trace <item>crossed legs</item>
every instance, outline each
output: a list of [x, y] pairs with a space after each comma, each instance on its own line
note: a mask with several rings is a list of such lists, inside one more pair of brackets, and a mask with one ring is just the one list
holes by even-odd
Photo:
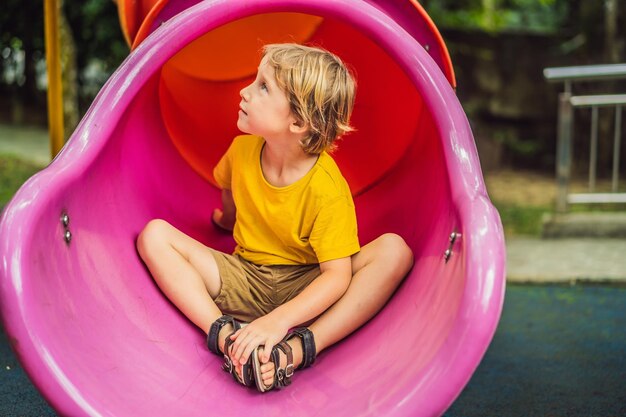
[[[139, 236], [137, 242], [138, 251], [160, 289], [183, 314], [207, 334], [213, 321], [223, 315], [214, 301], [221, 289], [221, 281], [218, 268], [211, 251], [204, 245], [181, 232], [162, 219], [149, 222]], [[376, 314], [382, 308], [414, 263], [412, 252], [400, 236], [393, 234], [385, 234], [363, 247], [360, 252], [352, 257], [353, 278], [344, 296], [312, 323], [309, 327], [315, 338], [317, 353], [346, 337]], [[290, 343], [294, 351], [294, 366], [302, 361], [302, 347], [291, 338]], [[272, 375], [273, 365], [263, 367], [263, 375]], [[223, 347], [224, 336], [220, 337], [220, 348]]]

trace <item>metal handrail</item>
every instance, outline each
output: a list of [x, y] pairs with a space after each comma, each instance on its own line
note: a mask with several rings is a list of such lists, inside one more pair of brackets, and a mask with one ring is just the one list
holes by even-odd
[[553, 83], [560, 82], [564, 82], [565, 86], [565, 91], [571, 91], [571, 86], [573, 82], [597, 81], [622, 79], [626, 78], [626, 63], [621, 64], [595, 65], [582, 66], [558, 67], [545, 68], [543, 71], [544, 77], [549, 82]]
[[613, 95], [599, 95], [577, 96], [573, 96], [570, 98], [571, 104], [575, 107], [603, 107], [621, 105], [626, 105], [626, 94], [615, 94]]
[[[572, 86], [574, 82], [611, 80], [626, 78], [626, 64], [615, 64], [613, 65], [603, 65], [549, 68], [544, 69], [544, 76], [548, 82], [564, 82], [564, 91], [559, 96], [558, 121], [558, 136], [556, 161], [557, 195], [556, 212], [566, 212], [569, 204], [584, 203], [626, 203], [626, 193], [618, 193], [619, 175], [619, 160], [621, 141], [621, 120], [622, 106], [626, 105], [626, 94], [572, 96]], [[568, 194], [570, 180], [572, 159], [571, 157], [574, 115], [573, 109], [586, 107], [591, 108], [592, 116], [589, 179], [589, 187], [590, 193]], [[598, 117], [599, 107], [615, 107], [615, 119], [613, 155], [612, 193], [594, 193], [596, 180], [598, 132]]]

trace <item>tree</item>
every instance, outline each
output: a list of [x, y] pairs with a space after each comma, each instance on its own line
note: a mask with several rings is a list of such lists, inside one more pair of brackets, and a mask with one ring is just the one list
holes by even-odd
[[[42, 113], [41, 108], [45, 106], [45, 85], [37, 81], [44, 78], [45, 65], [45, 56], [43, 26], [43, 2], [13, 0], [1, 0], [0, 6], [0, 108], [7, 106], [3, 101], [9, 98], [12, 102], [8, 105], [18, 116], [16, 121], [21, 121], [20, 113], [35, 114]], [[71, 36], [75, 39], [76, 81], [76, 90], [81, 97], [81, 111], [90, 103], [100, 86], [127, 55], [129, 51], [123, 38], [119, 25], [116, 6], [111, 0], [64, 0], [63, 10], [69, 25], [64, 34], [67, 40]], [[96, 66], [101, 75], [95, 82], [86, 75], [86, 69], [91, 66]], [[29, 111], [19, 110], [34, 107], [40, 110]], [[67, 49], [71, 49], [70, 43], [66, 42]]]
[[[2, 57], [0, 64], [0, 95], [11, 99], [12, 116], [21, 120], [24, 116], [24, 106], [45, 104], [45, 97], [38, 91], [36, 76], [36, 61], [43, 59], [44, 48], [43, 39], [43, 4], [39, 2], [24, 2], [12, 0], [6, 0], [0, 4], [0, 53]], [[33, 24], [33, 22], [41, 22], [41, 24]]]
[[459, 1], [451, 0], [428, 0], [423, 2], [425, 8], [438, 25], [449, 28], [480, 30], [494, 33], [502, 31], [547, 32], [553, 32], [559, 30], [567, 15], [568, 3], [563, 0], [463, 0]]
[[[504, 163], [513, 166], [553, 169], [556, 117], [556, 98], [559, 87], [548, 85], [542, 75], [543, 68], [550, 66], [588, 65], [625, 61], [626, 21], [626, 9], [619, 0], [586, 1], [579, 0], [428, 0], [423, 2], [425, 8], [441, 31], [452, 56], [458, 83], [457, 93], [462, 101], [473, 125], [481, 157], [492, 153], [491, 166], [496, 167]], [[580, 95], [624, 91], [617, 83], [587, 84], [576, 84], [575, 93]], [[587, 161], [588, 137], [583, 134], [576, 136], [577, 157]], [[600, 137], [607, 137], [607, 132], [613, 132], [613, 119], [602, 117], [600, 121]], [[576, 119], [577, 129], [587, 132], [589, 123], [587, 113], [578, 113]], [[600, 161], [609, 159], [612, 147], [602, 147], [609, 155], [600, 155]]]

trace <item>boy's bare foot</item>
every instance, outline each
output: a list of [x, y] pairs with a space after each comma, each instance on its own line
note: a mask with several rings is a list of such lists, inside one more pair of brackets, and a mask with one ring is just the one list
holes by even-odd
[[[299, 338], [295, 337], [291, 337], [287, 342], [292, 349], [293, 359], [293, 366], [295, 370], [302, 362], [303, 351], [302, 350], [302, 344]], [[273, 385], [275, 374], [275, 365], [271, 360], [266, 363], [261, 365], [262, 379], [265, 386], [269, 387]], [[285, 369], [287, 362], [287, 358], [285, 354], [282, 350], [278, 349], [280, 361], [279, 366], [280, 368]], [[258, 349], [259, 360], [260, 359], [263, 352], [263, 346]]]

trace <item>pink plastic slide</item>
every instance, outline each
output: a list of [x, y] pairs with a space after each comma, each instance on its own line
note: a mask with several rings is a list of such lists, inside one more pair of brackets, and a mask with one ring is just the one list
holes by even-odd
[[[374, 416], [440, 416], [457, 397], [480, 362], [495, 331], [501, 311], [505, 285], [505, 248], [500, 218], [487, 196], [470, 127], [453, 89], [454, 77], [445, 47], [434, 25], [416, 1], [269, 0], [170, 1], [156, 12], [149, 34], [111, 77], [58, 157], [21, 188], [4, 212], [0, 225], [0, 306], [4, 327], [24, 368], [40, 392], [61, 415], [120, 416]], [[262, 43], [289, 40], [314, 43], [336, 52], [356, 70], [359, 86], [353, 122], [359, 131], [343, 139], [335, 156], [354, 192], [362, 244], [385, 232], [399, 233], [411, 245], [416, 261], [414, 268], [385, 308], [359, 331], [320, 355], [312, 368], [298, 372], [290, 388], [263, 394], [237, 385], [220, 367], [221, 359], [206, 350], [204, 335], [181, 315], [159, 291], [136, 253], [135, 237], [150, 218], [163, 218], [210, 246], [229, 252], [233, 247], [232, 238], [218, 233], [209, 221], [212, 210], [220, 204], [220, 191], [214, 186], [210, 171], [236, 133], [238, 91], [254, 77]]]

